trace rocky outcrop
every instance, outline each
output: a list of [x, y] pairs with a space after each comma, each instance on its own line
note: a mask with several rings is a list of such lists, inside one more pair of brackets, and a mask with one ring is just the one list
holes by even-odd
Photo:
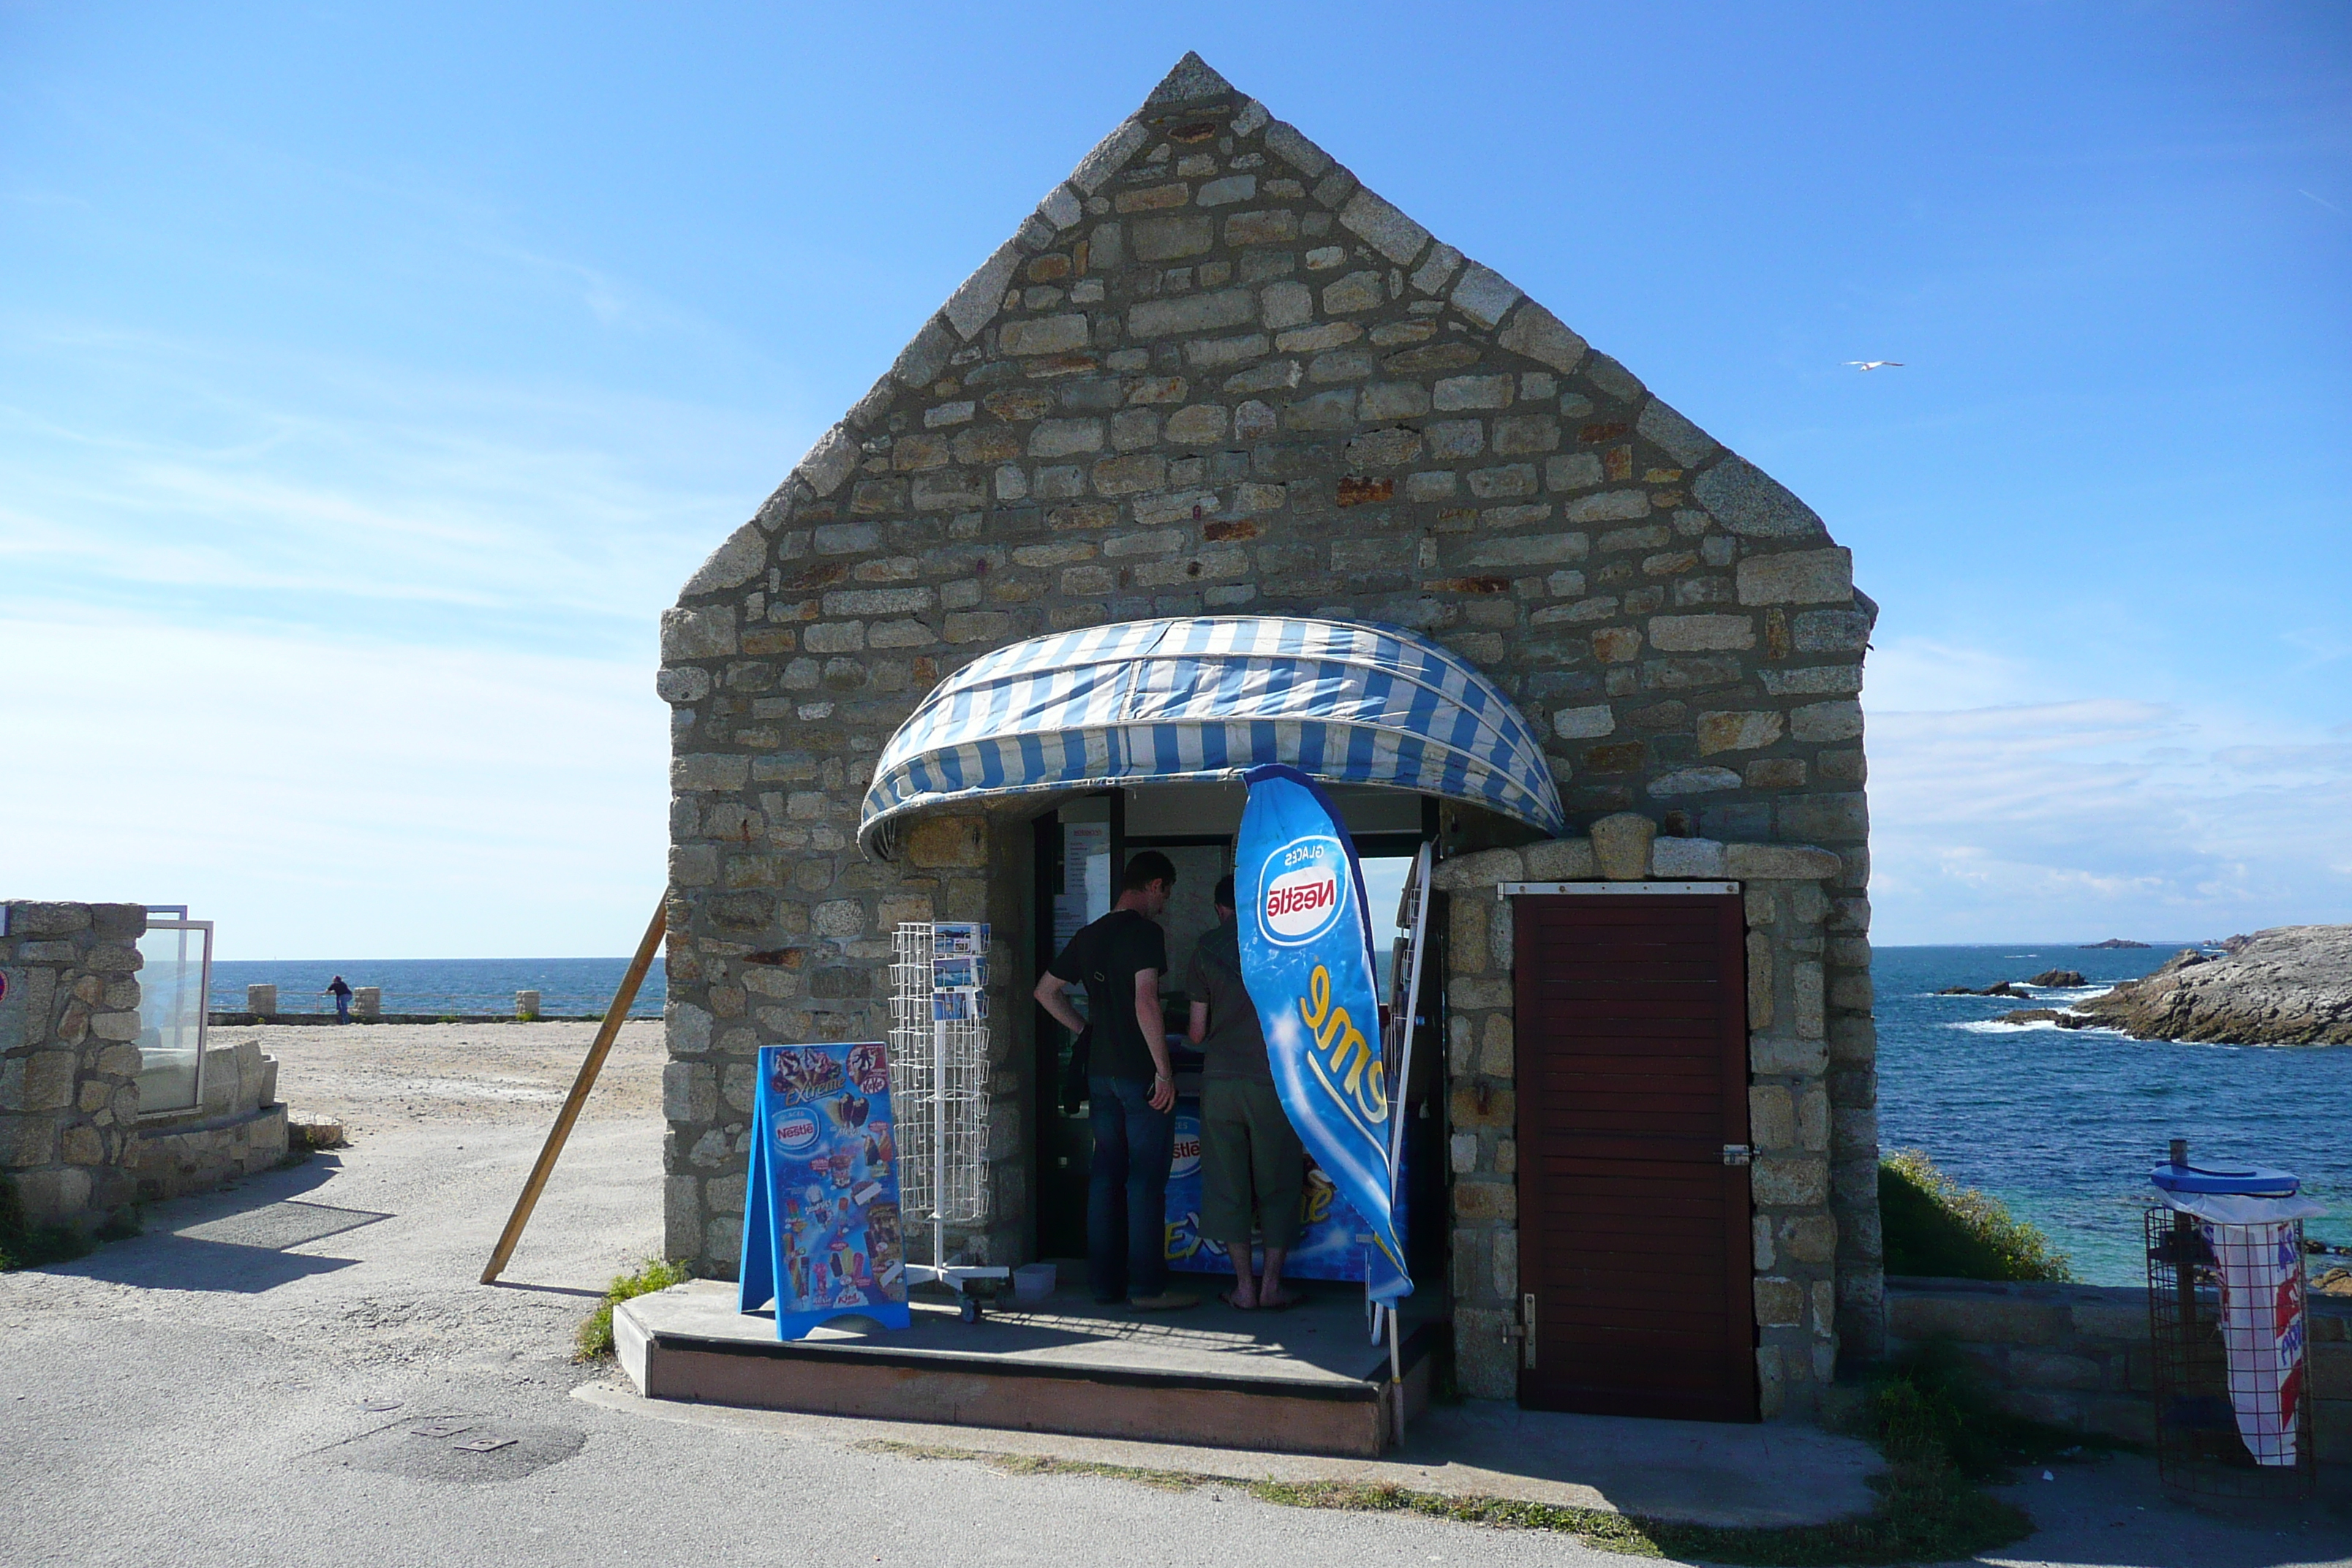
[[2085, 985], [2085, 979], [2080, 971], [2050, 969], [2032, 976], [2026, 984], [2034, 987], [2055, 988], [2074, 988]]
[[2100, 996], [2077, 1004], [2074, 1011], [2140, 1038], [2264, 1045], [2352, 1044], [2352, 925], [2283, 927], [2257, 932], [2236, 951], [2214, 956], [2186, 949], [2144, 979], [2122, 984]]
[[2118, 938], [2112, 938], [2095, 943], [2083, 944], [2083, 950], [2088, 951], [2102, 950], [2124, 950], [2145, 949], [2152, 945], [2146, 942]]
[[2062, 1028], [2074, 1029], [2106, 1026], [2104, 1020], [2067, 1010], [2045, 1007], [2013, 1010], [2000, 1016], [1997, 1022], [2011, 1025], [2026, 1025], [2040, 1022], [2050, 1022]]

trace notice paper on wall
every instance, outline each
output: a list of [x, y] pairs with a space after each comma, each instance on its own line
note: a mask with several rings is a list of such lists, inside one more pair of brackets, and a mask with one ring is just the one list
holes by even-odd
[[1110, 910], [1110, 826], [1108, 822], [1062, 824], [1064, 855], [1062, 889], [1054, 899], [1054, 950], [1058, 953], [1076, 931]]

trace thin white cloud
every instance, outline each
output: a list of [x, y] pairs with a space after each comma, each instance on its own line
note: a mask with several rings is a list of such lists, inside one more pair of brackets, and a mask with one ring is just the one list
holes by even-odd
[[[56, 390], [40, 411], [0, 405], [0, 554], [14, 563], [0, 605], [33, 591], [40, 603], [76, 602], [161, 586], [184, 593], [338, 596], [359, 593], [379, 604], [410, 601], [468, 609], [526, 602], [537, 615], [574, 614], [646, 623], [709, 547], [746, 516], [799, 447], [798, 431], [727, 413], [587, 391], [403, 380], [385, 373], [282, 359], [256, 372], [249, 357], [210, 346], [111, 333], [11, 331], [0, 324], [0, 360], [48, 378]], [[167, 421], [124, 416], [131, 403], [167, 404], [183, 412]]]
[[16, 747], [0, 776], [0, 819], [18, 825], [0, 860], [8, 895], [189, 903], [219, 921], [226, 956], [524, 954], [623, 952], [662, 883], [667, 709], [651, 694], [652, 663], [444, 648], [167, 624], [139, 616], [85, 616], [0, 619], [0, 733], [52, 740]]
[[2249, 714], [2114, 698], [1979, 708], [1900, 710], [1883, 706], [1874, 668], [1869, 706], [1875, 935], [1886, 942], [2057, 938], [2199, 936], [2295, 921], [2352, 919], [2352, 744], [2307, 725], [2270, 730]]

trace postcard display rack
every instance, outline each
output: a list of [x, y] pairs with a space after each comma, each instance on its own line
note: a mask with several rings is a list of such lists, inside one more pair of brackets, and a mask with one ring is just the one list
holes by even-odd
[[982, 1221], [987, 1212], [988, 1033], [985, 985], [990, 928], [985, 922], [901, 922], [894, 931], [888, 1072], [898, 1117], [901, 1205], [907, 1218], [931, 1221], [930, 1262], [906, 1266], [908, 1280], [945, 1284], [961, 1297], [965, 1321], [977, 1321], [982, 1296], [993, 1296], [1010, 1278], [1009, 1267], [947, 1264], [945, 1228]]

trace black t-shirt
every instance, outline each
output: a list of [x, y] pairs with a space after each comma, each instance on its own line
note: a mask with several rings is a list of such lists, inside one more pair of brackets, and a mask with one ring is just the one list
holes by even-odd
[[1065, 981], [1082, 984], [1087, 994], [1092, 1032], [1090, 1074], [1096, 1076], [1151, 1080], [1158, 1070], [1138, 1024], [1134, 978], [1140, 970], [1167, 971], [1165, 931], [1155, 922], [1133, 910], [1116, 910], [1077, 931], [1048, 972]]

